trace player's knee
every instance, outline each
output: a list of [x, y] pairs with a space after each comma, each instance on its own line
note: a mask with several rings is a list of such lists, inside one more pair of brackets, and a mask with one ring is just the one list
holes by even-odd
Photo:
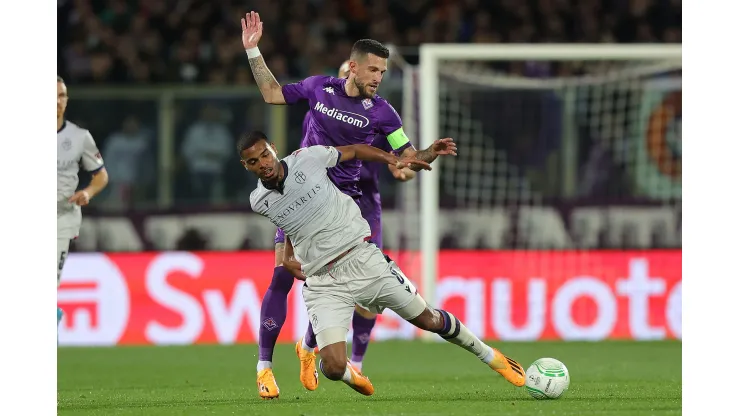
[[[344, 374], [347, 362], [346, 348], [346, 344], [344, 341], [338, 342], [329, 341], [331, 342], [322, 347], [319, 353], [321, 358], [320, 367], [323, 374], [330, 380], [341, 380]], [[324, 331], [333, 331], [334, 329], [330, 328], [317, 334], [319, 337], [319, 345], [322, 346], [328, 333]]]
[[341, 380], [344, 374], [347, 364], [346, 360], [341, 360], [335, 356], [331, 356], [323, 357], [320, 363], [320, 368], [323, 374], [329, 379], [335, 381]]

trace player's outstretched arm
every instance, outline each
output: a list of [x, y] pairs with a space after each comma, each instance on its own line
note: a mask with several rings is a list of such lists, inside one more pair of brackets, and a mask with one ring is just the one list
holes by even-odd
[[281, 86], [275, 78], [267, 66], [264, 59], [259, 50], [257, 45], [262, 35], [262, 29], [263, 25], [260, 19], [259, 14], [252, 11], [248, 13], [241, 19], [242, 33], [242, 42], [249, 59], [249, 64], [256, 82], [263, 96], [265, 102], [271, 104], [287, 104], [283, 95]]
[[[402, 157], [407, 158], [415, 158], [431, 164], [439, 155], [451, 155], [456, 156], [457, 147], [452, 138], [444, 138], [435, 141], [429, 148], [422, 150], [417, 150], [411, 147], [407, 147], [401, 154]], [[416, 167], [411, 166], [411, 170], [420, 171]]]
[[342, 162], [354, 159], [371, 162], [383, 163], [396, 166], [396, 168], [401, 169], [409, 167], [415, 170], [431, 170], [429, 163], [414, 157], [398, 157], [392, 153], [386, 152], [375, 147], [363, 144], [341, 146], [335, 147], [341, 154], [338, 162]]

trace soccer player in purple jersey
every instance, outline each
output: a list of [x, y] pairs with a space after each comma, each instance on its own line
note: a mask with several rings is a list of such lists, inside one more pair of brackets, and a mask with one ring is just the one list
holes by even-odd
[[[311, 114], [302, 143], [303, 147], [315, 145], [338, 146], [358, 144], [371, 144], [377, 135], [384, 136], [395, 154], [405, 158], [414, 157], [429, 164], [440, 155], [456, 155], [456, 145], [451, 138], [440, 139], [427, 149], [419, 150], [414, 149], [403, 130], [402, 122], [394, 108], [376, 93], [387, 67], [388, 49], [377, 41], [366, 39], [354, 43], [350, 57], [349, 74], [347, 80], [328, 76], [311, 76], [300, 82], [281, 86], [270, 72], [257, 46], [262, 34], [262, 23], [257, 13], [251, 12], [241, 20], [243, 45], [247, 53], [254, 78], [266, 102], [275, 105], [292, 104], [302, 100], [308, 100]], [[264, 398], [277, 397], [278, 388], [272, 369], [272, 353], [277, 336], [287, 313], [286, 295], [276, 295], [276, 292], [287, 293], [292, 286], [292, 280], [288, 280], [289, 273], [281, 264], [281, 258], [276, 257], [276, 265], [271, 284], [263, 300], [259, 341], [260, 355], [257, 367], [257, 382], [260, 396]], [[344, 193], [356, 200], [362, 196], [359, 186], [361, 164], [360, 160], [348, 160], [329, 170], [328, 174], [333, 183]], [[316, 389], [318, 380], [313, 352], [302, 353], [300, 343], [296, 345], [296, 353], [301, 357], [301, 381], [308, 390]]]
[[[362, 195], [356, 201], [360, 208], [363, 218], [368, 221], [371, 231], [371, 239], [382, 251], [383, 247], [381, 212], [381, 201], [379, 187], [379, 181], [380, 169], [384, 168], [383, 164], [364, 161], [361, 165], [359, 184]], [[355, 311], [352, 322], [353, 332], [351, 364], [361, 372], [364, 357], [367, 351], [372, 330], [376, 322], [376, 314], [357, 305]], [[310, 324], [305, 335], [301, 342], [301, 348], [296, 350], [302, 365], [302, 380], [305, 375], [309, 383], [312, 381], [312, 374], [315, 358], [312, 354], [315, 346], [315, 335]], [[393, 165], [387, 165], [387, 167], [397, 181], [407, 181], [415, 178], [415, 172], [408, 168], [399, 169]], [[371, 145], [387, 152], [393, 152], [385, 136], [377, 135]], [[349, 61], [345, 61], [339, 68], [337, 78], [346, 79], [349, 75]], [[275, 238], [276, 245], [284, 242], [284, 233], [279, 228]], [[311, 118], [310, 110], [304, 118], [303, 127], [304, 137]]]

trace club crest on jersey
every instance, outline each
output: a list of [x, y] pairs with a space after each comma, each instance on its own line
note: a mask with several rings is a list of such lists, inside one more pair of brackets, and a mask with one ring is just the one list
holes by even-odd
[[306, 181], [306, 176], [303, 172], [299, 171], [294, 174], [294, 178], [297, 183], [300, 184], [304, 184]]
[[371, 99], [369, 98], [362, 100], [362, 104], [365, 110], [367, 110], [373, 107], [373, 104]]
[[62, 142], [62, 144], [61, 145], [63, 150], [70, 150], [72, 145], [71, 142], [71, 140], [67, 138], [65, 138]]

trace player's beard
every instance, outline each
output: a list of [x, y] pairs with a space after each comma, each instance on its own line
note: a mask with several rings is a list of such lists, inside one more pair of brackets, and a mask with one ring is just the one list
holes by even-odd
[[[367, 84], [364, 84], [360, 83], [355, 77], [354, 81], [355, 85], [357, 88], [361, 97], [366, 98], [371, 98], [373, 97], [375, 93], [367, 91]], [[376, 89], [377, 91], [377, 86]]]

